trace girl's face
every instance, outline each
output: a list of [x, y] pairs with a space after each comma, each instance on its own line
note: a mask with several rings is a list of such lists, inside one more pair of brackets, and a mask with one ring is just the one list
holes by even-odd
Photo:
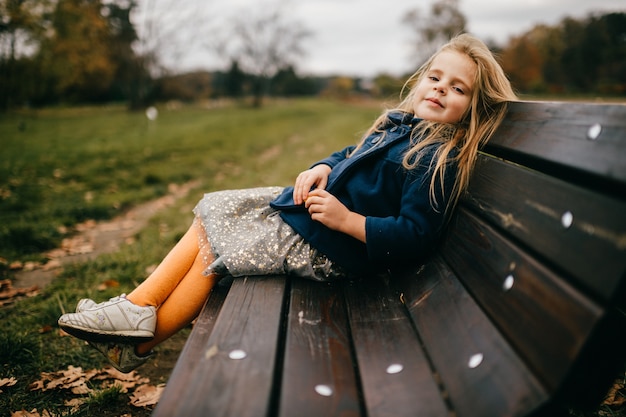
[[413, 107], [415, 116], [430, 121], [445, 123], [458, 123], [470, 105], [477, 68], [475, 63], [466, 55], [455, 51], [443, 51], [435, 57], [430, 68], [416, 87], [415, 96]]

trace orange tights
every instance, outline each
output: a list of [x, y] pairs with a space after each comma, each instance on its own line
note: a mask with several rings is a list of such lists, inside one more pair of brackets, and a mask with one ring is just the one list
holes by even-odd
[[136, 352], [140, 355], [146, 354], [155, 346], [168, 338], [190, 323], [198, 315], [206, 300], [216, 280], [216, 275], [205, 276], [201, 273], [206, 267], [199, 250], [196, 226], [192, 225], [181, 239], [172, 249], [150, 276], [126, 297], [133, 303], [140, 306], [157, 306], [157, 322], [154, 339], [136, 346]]

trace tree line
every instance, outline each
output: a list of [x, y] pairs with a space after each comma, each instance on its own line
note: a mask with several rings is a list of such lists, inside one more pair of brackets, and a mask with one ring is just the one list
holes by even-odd
[[565, 18], [558, 24], [553, 26], [539, 25], [527, 32], [511, 39], [501, 52], [502, 65], [515, 87], [523, 93], [621, 95], [626, 95], [626, 13], [609, 13], [601, 15], [592, 15], [582, 19]]
[[[286, 96], [321, 95], [345, 96], [367, 94], [387, 98], [400, 92], [405, 76], [380, 74], [371, 80], [361, 80], [339, 75], [335, 77], [300, 76], [295, 69], [305, 41], [312, 33], [300, 22], [296, 22], [281, 8], [238, 14], [233, 20], [223, 20], [210, 37], [214, 43], [206, 46], [224, 59], [226, 69], [218, 71], [201, 71], [185, 74], [170, 74], [159, 66], [158, 49], [137, 48], [143, 42], [130, 18], [138, 7], [135, 0], [0, 0], [0, 110], [23, 105], [40, 106], [60, 103], [128, 102], [131, 108], [140, 108], [156, 100], [193, 100], [224, 97], [254, 97], [258, 106], [265, 95]], [[626, 91], [626, 13], [606, 13], [580, 19], [566, 18], [554, 26], [538, 25], [527, 32], [512, 38], [503, 46], [492, 45], [517, 91], [527, 93], [625, 95]], [[459, 0], [435, 0], [427, 10], [416, 9], [407, 11], [402, 22], [414, 33], [415, 57], [415, 67], [439, 45], [455, 34], [466, 31], [466, 20], [458, 8]]]

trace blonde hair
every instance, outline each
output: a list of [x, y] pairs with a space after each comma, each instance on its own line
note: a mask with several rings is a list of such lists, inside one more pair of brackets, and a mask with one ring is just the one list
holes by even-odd
[[[450, 201], [446, 209], [453, 207], [467, 186], [479, 149], [489, 140], [505, 116], [507, 109], [507, 102], [517, 98], [504, 72], [487, 46], [480, 40], [468, 34], [462, 34], [455, 37], [442, 47], [408, 79], [403, 90], [410, 86], [409, 92], [396, 108], [385, 112], [379, 117], [365, 134], [364, 138], [375, 132], [381, 132], [380, 127], [387, 119], [390, 112], [397, 111], [412, 113], [416, 88], [429, 71], [438, 54], [445, 51], [454, 51], [467, 55], [476, 65], [477, 69], [472, 90], [470, 104], [458, 123], [450, 124], [422, 120], [413, 130], [411, 147], [404, 156], [403, 165], [406, 169], [416, 168], [425, 154], [424, 150], [431, 145], [437, 145], [430, 166], [433, 171], [429, 192], [432, 207], [437, 211], [438, 207], [436, 196], [437, 182], [443, 194], [446, 163], [455, 158], [458, 167]], [[451, 159], [451, 152], [458, 148], [458, 154]]]

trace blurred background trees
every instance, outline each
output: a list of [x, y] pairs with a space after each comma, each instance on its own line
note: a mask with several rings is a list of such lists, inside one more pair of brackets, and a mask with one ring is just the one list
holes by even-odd
[[626, 95], [626, 13], [611, 13], [603, 15], [593, 15], [581, 20], [565, 18], [557, 26], [538, 25], [528, 32], [512, 38], [502, 51], [502, 63], [505, 70], [518, 90], [527, 93]]
[[[156, 100], [173, 100], [193, 101], [224, 97], [254, 97], [254, 103], [260, 104], [263, 96], [325, 95], [343, 98], [366, 95], [387, 98], [397, 96], [407, 75], [379, 74], [365, 81], [346, 74], [331, 76], [300, 75], [297, 70], [307, 39], [315, 33], [291, 18], [282, 1], [276, 7], [249, 13], [239, 13], [231, 19], [216, 13], [207, 19], [175, 0], [146, 0], [141, 2], [141, 14], [136, 0], [0, 0], [0, 110], [25, 106], [41, 106], [60, 103], [126, 102], [130, 108], [142, 108]], [[562, 94], [624, 96], [626, 92], [626, 13], [591, 14], [581, 19], [566, 18], [552, 26], [540, 25], [509, 39], [506, 44], [493, 46], [517, 91], [523, 94]], [[466, 31], [466, 20], [459, 8], [459, 0], [434, 0], [428, 8], [408, 10], [401, 23], [413, 34], [416, 67], [438, 47], [453, 35]], [[162, 56], [189, 53], [191, 38], [204, 40], [203, 47], [222, 58], [223, 67], [178, 73], [162, 63]], [[164, 2], [166, 12], [158, 12], [154, 6]], [[208, 2], [200, 7], [207, 8], [213, 3]]]

